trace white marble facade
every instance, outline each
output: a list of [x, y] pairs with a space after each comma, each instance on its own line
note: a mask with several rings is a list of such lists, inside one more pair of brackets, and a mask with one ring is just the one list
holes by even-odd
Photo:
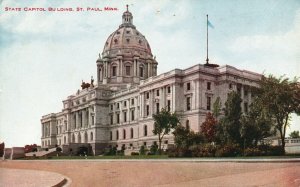
[[[186, 69], [176, 69], [157, 76], [157, 61], [153, 56], [148, 42], [132, 23], [134, 17], [128, 10], [123, 13], [122, 22], [118, 29], [109, 36], [102, 53], [96, 61], [97, 73], [97, 83], [88, 85], [63, 101], [63, 108], [61, 112], [44, 115], [41, 120], [42, 134], [41, 142], [42, 148], [67, 145], [71, 143], [89, 143], [92, 147], [94, 155], [101, 153], [105, 147], [118, 145], [119, 150], [123, 145], [127, 149], [138, 150], [141, 145], [151, 146], [158, 138], [152, 132], [154, 123], [151, 115], [164, 108], [181, 115], [181, 125], [189, 125], [191, 129], [197, 132], [205, 119], [206, 113], [212, 111], [212, 106], [217, 97], [221, 97], [223, 108], [229, 92], [234, 91], [240, 92], [242, 99], [242, 108], [245, 113], [251, 101], [251, 87], [256, 87], [261, 75], [253, 72], [237, 69], [231, 66], [213, 67], [198, 64]], [[164, 148], [173, 143], [173, 137], [170, 133], [163, 141]]]

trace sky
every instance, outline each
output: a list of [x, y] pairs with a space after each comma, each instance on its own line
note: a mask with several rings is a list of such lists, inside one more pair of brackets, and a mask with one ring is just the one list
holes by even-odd
[[[145, 35], [158, 62], [158, 74], [177, 68], [187, 68], [196, 64], [205, 63], [206, 55], [206, 17], [208, 13], [210, 22], [214, 25], [214, 29], [209, 28], [209, 54], [210, 62], [222, 65], [228, 64], [237, 68], [256, 72], [278, 76], [284, 75], [289, 78], [300, 76], [300, 0], [294, 0], [214, 0], [208, 1], [198, 0], [73, 0], [0, 0], [0, 137], [0, 142], [4, 141], [7, 147], [14, 146], [22, 146], [35, 143], [40, 145], [41, 129], [40, 120], [42, 115], [62, 111], [62, 100], [75, 93], [80, 88], [81, 80], [89, 81], [91, 76], [96, 77], [96, 62], [98, 54], [102, 52], [105, 42], [109, 35], [116, 30], [121, 23], [121, 17], [128, 4], [133, 16], [133, 23], [141, 33]], [[81, 7], [85, 9], [89, 7], [102, 9], [107, 6], [119, 9], [115, 11], [54, 12], [18, 11], [5, 11], [5, 7], [22, 9], [26, 7], [41, 8], [74, 8]], [[293, 114], [288, 133], [294, 130], [300, 130], [300, 117]]]

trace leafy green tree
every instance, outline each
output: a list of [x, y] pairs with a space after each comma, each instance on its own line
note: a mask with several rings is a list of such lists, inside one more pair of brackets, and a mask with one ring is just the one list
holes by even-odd
[[289, 136], [291, 138], [300, 138], [299, 131], [294, 131], [290, 133]]
[[240, 131], [245, 144], [246, 144], [246, 147], [251, 146], [257, 146], [258, 142], [259, 141], [274, 134], [271, 129], [272, 125], [273, 125], [273, 121], [270, 115], [254, 100], [252, 104], [250, 106], [250, 111], [244, 116], [242, 116], [241, 121], [242, 126]]
[[174, 138], [175, 144], [177, 147], [187, 148], [187, 149], [191, 146], [203, 142], [203, 135], [200, 133], [196, 133], [193, 131], [191, 131], [189, 127], [186, 128], [180, 125], [176, 127], [173, 133], [174, 134]]
[[230, 92], [227, 100], [225, 103], [225, 110], [224, 108], [225, 116], [220, 120], [220, 124], [218, 130], [218, 135], [220, 140], [222, 144], [232, 143], [236, 143], [240, 145], [242, 145], [242, 139], [240, 130], [241, 128], [241, 123], [240, 121], [242, 113], [241, 108], [241, 103], [242, 101], [239, 94], [236, 92]]
[[214, 116], [217, 120], [218, 119], [219, 115], [220, 117], [222, 105], [220, 97], [217, 97], [217, 98], [213, 104], [213, 118]]
[[169, 134], [172, 129], [173, 129], [180, 123], [178, 115], [176, 113], [172, 113], [163, 108], [159, 113], [153, 115], [154, 122], [154, 126], [153, 133], [156, 135], [158, 135], [158, 140], [159, 144], [158, 149], [159, 147], [159, 154], [161, 154], [161, 144], [163, 137], [167, 134]]
[[205, 121], [202, 123], [201, 128], [201, 132], [205, 138], [208, 142], [214, 142], [216, 138], [217, 124], [218, 123], [217, 121], [211, 113], [209, 113], [211, 112], [207, 113]]
[[281, 77], [277, 78], [271, 75], [267, 77], [262, 77], [260, 83], [260, 87], [257, 91], [256, 96], [259, 104], [266, 109], [271, 116], [275, 119], [275, 127], [280, 135], [281, 142], [281, 146], [283, 153], [285, 150], [285, 142], [286, 128], [288, 127], [290, 118], [292, 113], [300, 114], [300, 85], [296, 78], [292, 82], [287, 78]]

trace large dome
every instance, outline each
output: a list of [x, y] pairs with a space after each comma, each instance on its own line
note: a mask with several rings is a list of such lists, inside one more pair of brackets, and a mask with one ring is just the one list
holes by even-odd
[[149, 44], [144, 35], [140, 33], [132, 23], [133, 16], [132, 15], [128, 10], [123, 13], [122, 19], [122, 23], [116, 31], [111, 34], [110, 35], [106, 41], [104, 47], [102, 54], [104, 56], [109, 55], [113, 55], [121, 53], [123, 54], [126, 53], [136, 53], [141, 56], [148, 56], [150, 55], [152, 57], [151, 49]]

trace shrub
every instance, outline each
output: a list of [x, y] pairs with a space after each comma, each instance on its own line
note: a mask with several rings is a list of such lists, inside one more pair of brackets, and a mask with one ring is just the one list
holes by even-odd
[[148, 154], [153, 155], [157, 154], [158, 149], [158, 145], [157, 144], [153, 144], [154, 145], [151, 145], [150, 149], [150, 153]]
[[117, 148], [115, 147], [111, 147], [107, 149], [106, 147], [104, 154], [105, 156], [109, 156], [116, 155], [117, 151]]
[[57, 147], [56, 150], [57, 152], [61, 152], [62, 150], [62, 148], [61, 147]]
[[214, 157], [217, 149], [217, 147], [213, 145], [209, 144], [203, 144], [205, 145], [201, 145], [193, 146], [191, 148], [192, 156], [195, 157]]
[[131, 152], [131, 156], [135, 156], [140, 154], [137, 152]]
[[141, 146], [139, 152], [140, 155], [145, 155], [147, 151], [148, 150], [144, 147], [146, 146]]
[[222, 146], [217, 149], [215, 155], [215, 156], [222, 157], [232, 157], [241, 155], [241, 151], [238, 145], [236, 144], [228, 144], [223, 146]]
[[260, 156], [261, 154], [261, 150], [260, 150], [257, 148], [246, 148], [244, 151], [244, 156]]
[[284, 152], [282, 152], [281, 146], [277, 146], [263, 145], [259, 145], [258, 148], [261, 152], [261, 155], [266, 156], [277, 156], [284, 155]]
[[172, 148], [168, 150], [168, 156], [171, 157], [192, 157], [192, 151], [190, 149], [181, 147], [175, 147], [177, 148]]

